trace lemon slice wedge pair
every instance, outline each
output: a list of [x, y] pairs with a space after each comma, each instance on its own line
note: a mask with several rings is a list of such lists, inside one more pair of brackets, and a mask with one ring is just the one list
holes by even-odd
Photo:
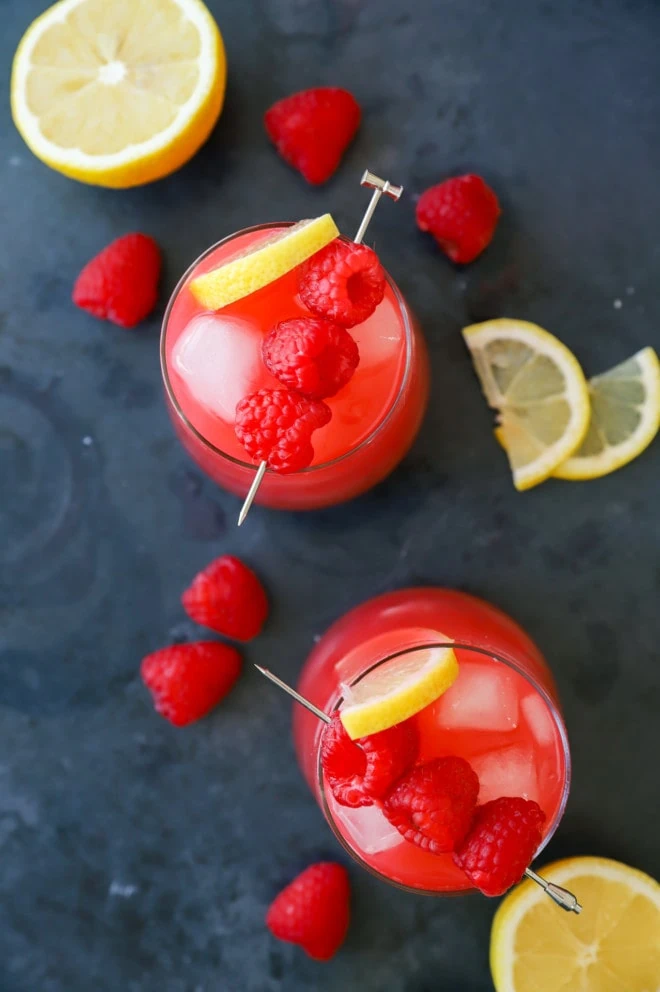
[[507, 452], [516, 488], [525, 491], [552, 476], [568, 479], [593, 479], [609, 473], [631, 461], [651, 443], [660, 425], [660, 364], [652, 348], [647, 348], [615, 368], [587, 382], [578, 361], [569, 349], [553, 335], [530, 322], [508, 319], [498, 319], [465, 328], [463, 334], [488, 403], [498, 412], [497, 438]]

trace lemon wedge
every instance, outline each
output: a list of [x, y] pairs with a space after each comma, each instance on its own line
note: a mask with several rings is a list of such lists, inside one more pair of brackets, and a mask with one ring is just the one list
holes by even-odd
[[582, 444], [571, 458], [561, 464], [553, 473], [556, 477], [568, 480], [588, 480], [604, 476], [629, 463], [648, 447], [660, 429], [660, 363], [653, 348], [647, 347], [624, 362], [604, 373], [589, 380], [591, 407], [590, 425]]
[[15, 124], [33, 153], [49, 166], [66, 175], [88, 183], [112, 187], [128, 187], [148, 182], [170, 173], [187, 161], [207, 138], [221, 111], [225, 92], [226, 62], [222, 38], [214, 19], [200, 0], [60, 0], [32, 23], [21, 40], [14, 59], [11, 83], [11, 105]]
[[584, 908], [579, 916], [561, 912], [532, 881], [525, 881], [505, 898], [498, 909], [493, 922], [490, 947], [491, 972], [497, 992], [556, 992], [569, 989], [573, 992], [651, 992], [657, 989], [660, 978], [660, 885], [650, 876], [616, 861], [593, 857], [575, 857], [543, 867], [543, 877], [568, 889], [575, 894]]
[[517, 490], [526, 490], [542, 482], [573, 454], [582, 442], [588, 428], [590, 411], [588, 387], [578, 361], [569, 349], [553, 335], [532, 323], [504, 318], [466, 327], [463, 331], [464, 339], [471, 353], [476, 372], [489, 405], [498, 412], [497, 436], [508, 456]]
[[340, 712], [342, 722], [349, 736], [354, 740], [389, 728], [412, 716], [433, 702], [449, 688], [458, 676], [459, 666], [452, 648], [431, 648], [410, 651], [374, 668], [359, 681], [351, 686], [343, 685], [344, 703]]
[[258, 290], [279, 278], [306, 260], [340, 235], [338, 229], [330, 213], [313, 219], [303, 220], [292, 226], [281, 229], [230, 259], [219, 267], [194, 279], [190, 285], [191, 291], [200, 304], [210, 310], [217, 310]]

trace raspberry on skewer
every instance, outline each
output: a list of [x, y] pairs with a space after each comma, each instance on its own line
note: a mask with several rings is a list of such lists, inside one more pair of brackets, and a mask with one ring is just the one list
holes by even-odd
[[320, 400], [335, 395], [350, 381], [359, 363], [358, 346], [345, 328], [327, 319], [318, 317], [299, 317], [279, 322], [269, 333], [263, 341], [262, 354], [264, 362], [270, 373], [284, 385], [311, 399]]
[[331, 419], [331, 411], [323, 401], [310, 400], [288, 389], [261, 389], [241, 399], [236, 408], [235, 433], [251, 458], [264, 462], [276, 472], [287, 474], [306, 468], [311, 462], [314, 456], [311, 440], [314, 431], [326, 425]]

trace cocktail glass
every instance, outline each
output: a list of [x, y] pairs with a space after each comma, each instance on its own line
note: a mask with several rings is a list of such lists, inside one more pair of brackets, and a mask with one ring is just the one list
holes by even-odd
[[[542, 654], [524, 631], [504, 613], [475, 597], [447, 589], [419, 588], [385, 594], [350, 611], [326, 632], [304, 665], [298, 687], [300, 694], [327, 714], [342, 704], [342, 685], [352, 685], [367, 672], [401, 654], [452, 644], [459, 663], [459, 677], [446, 693], [414, 717], [421, 738], [420, 761], [451, 754], [467, 758], [480, 779], [479, 803], [504, 796], [521, 796], [538, 802], [546, 817], [540, 851], [551, 838], [563, 815], [570, 786], [570, 751], [554, 681]], [[297, 756], [304, 775], [338, 840], [363, 867], [390, 883], [412, 891], [433, 894], [451, 894], [472, 889], [471, 883], [448, 855], [434, 855], [405, 840], [386, 819], [378, 805], [353, 809], [340, 806], [326, 786], [320, 760], [320, 744], [324, 724], [307, 709], [294, 707], [294, 734]]]
[[[291, 224], [272, 223], [241, 230], [211, 247], [192, 264], [175, 289], [164, 318], [161, 339], [161, 364], [168, 409], [181, 442], [203, 471], [224, 488], [243, 497], [249, 489], [257, 469], [233, 433], [235, 406], [244, 396], [261, 388], [283, 388], [261, 362], [262, 337], [279, 321], [309, 314], [298, 297], [296, 270], [214, 314], [204, 310], [195, 300], [189, 288], [191, 280]], [[313, 509], [340, 503], [363, 493], [387, 476], [408, 451], [421, 423], [428, 396], [428, 361], [424, 343], [414, 318], [398, 287], [388, 274], [384, 299], [366, 321], [350, 329], [360, 349], [360, 363], [351, 381], [337, 395], [326, 400], [333, 413], [330, 423], [313, 434], [314, 462], [305, 469], [286, 476], [267, 470], [255, 501], [266, 506], [292, 510]]]

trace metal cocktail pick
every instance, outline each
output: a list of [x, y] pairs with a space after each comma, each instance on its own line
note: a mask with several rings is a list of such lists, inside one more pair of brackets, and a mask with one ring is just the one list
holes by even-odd
[[[565, 910], [580, 914], [582, 907], [575, 895], [568, 890], [553, 883], [549, 882], [530, 868], [526, 868], [524, 875], [543, 888], [546, 894], [559, 906]], [[327, 724], [331, 723], [331, 718], [325, 713], [267, 669], [255, 663], [255, 666], [260, 673], [283, 690], [317, 717]]]
[[386, 195], [398, 202], [404, 191], [403, 187], [390, 184], [389, 181], [384, 180], [367, 170], [365, 170], [360, 181], [360, 185], [374, 189], [370, 201], [354, 238], [354, 243], [359, 244], [362, 242], [368, 226], [378, 203], [382, 195]]
[[[384, 194], [396, 201], [400, 198], [403, 192], [403, 187], [390, 184], [388, 180], [383, 180], [366, 169], [361, 178], [361, 185], [374, 189], [372, 196], [354, 239], [355, 244], [361, 243], [380, 198]], [[238, 517], [238, 527], [244, 522], [267, 470], [267, 461], [262, 461], [246, 496]]]
[[260, 464], [254, 479], [246, 496], [238, 517], [238, 526], [240, 527], [245, 520], [260, 486], [267, 469], [267, 461], [263, 460]]

